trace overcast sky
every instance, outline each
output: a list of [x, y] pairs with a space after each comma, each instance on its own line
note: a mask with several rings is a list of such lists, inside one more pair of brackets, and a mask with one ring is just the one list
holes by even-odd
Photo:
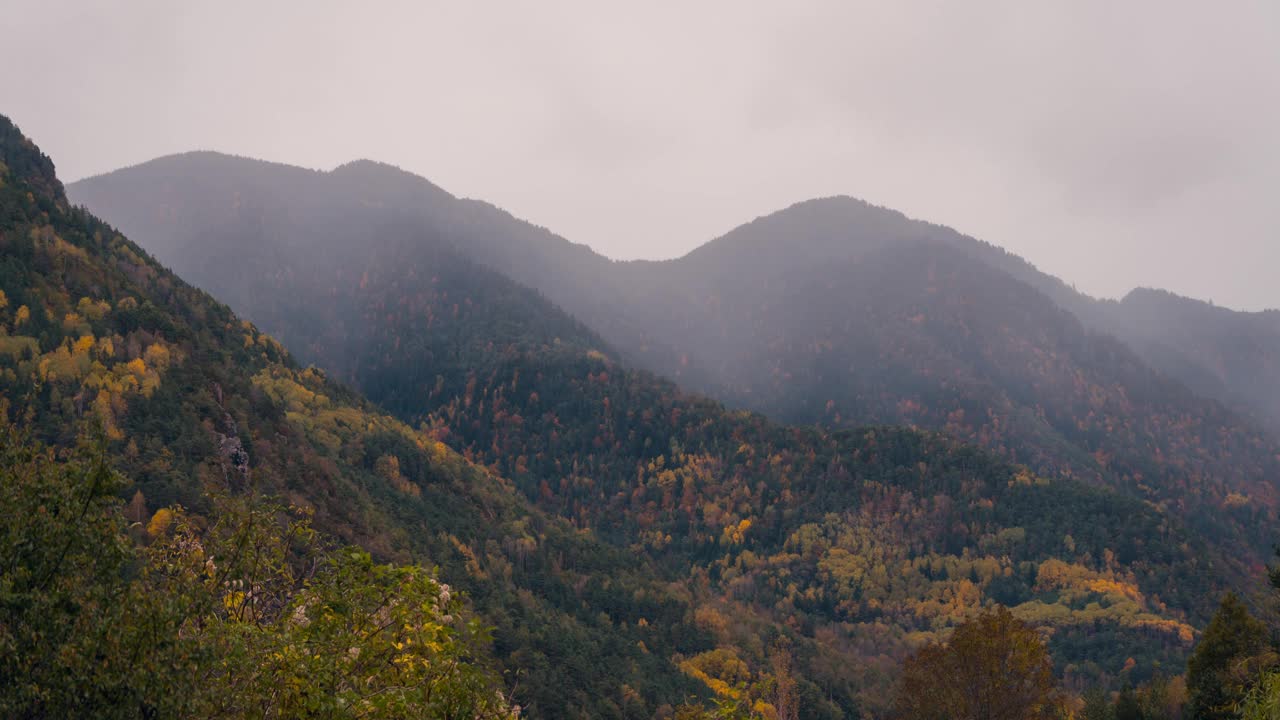
[[848, 194], [950, 226], [1007, 248], [1095, 295], [1120, 296], [1136, 285], [1158, 286], [1239, 308], [1280, 307], [1280, 2], [1033, 2], [628, 2], [229, 2], [5, 0], [0, 19], [0, 105], [55, 161], [67, 181], [178, 151], [211, 149], [324, 169], [361, 156], [386, 161], [427, 177], [455, 194], [484, 199], [615, 258], [677, 256], [743, 222], [813, 196]]

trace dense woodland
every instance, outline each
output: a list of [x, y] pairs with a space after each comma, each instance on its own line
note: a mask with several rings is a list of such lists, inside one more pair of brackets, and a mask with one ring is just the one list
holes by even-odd
[[[974, 688], [1012, 701], [998, 717], [1265, 717], [1280, 699], [1264, 564], [1274, 537], [1275, 441], [1250, 420], [1149, 370], [1127, 345], [1092, 332], [1024, 284], [1000, 284], [972, 257], [920, 242], [872, 252], [873, 265], [829, 268], [863, 281], [809, 283], [826, 297], [812, 319], [848, 331], [839, 352], [873, 359], [871, 372], [843, 381], [809, 360], [821, 342], [763, 338], [769, 360], [814, 374], [773, 385], [759, 415], [692, 394], [628, 363], [646, 355], [577, 320], [463, 240], [486, 233], [503, 215], [381, 166], [360, 162], [327, 174], [267, 165], [250, 185], [225, 185], [244, 162], [216, 155], [196, 158], [222, 171], [185, 175], [180, 164], [161, 164], [168, 191], [127, 190], [142, 203], [130, 217], [200, 256], [166, 258], [249, 318], [185, 283], [110, 226], [68, 202], [48, 160], [5, 119], [0, 123], [0, 396], [3, 400], [0, 562], [0, 709], [15, 717], [57, 717], [102, 707], [121, 717], [531, 717], [704, 718], [969, 717]], [[796, 326], [781, 300], [736, 307], [761, 328]], [[826, 425], [782, 425], [820, 387], [848, 394], [820, 402]], [[557, 264], [514, 239], [511, 263], [550, 268]], [[708, 372], [706, 381], [732, 398], [743, 389]], [[453, 212], [444, 226], [423, 225], [421, 211]], [[706, 347], [745, 341], [710, 332]], [[674, 335], [651, 356], [681, 351]], [[871, 281], [896, 266], [893, 287]]]

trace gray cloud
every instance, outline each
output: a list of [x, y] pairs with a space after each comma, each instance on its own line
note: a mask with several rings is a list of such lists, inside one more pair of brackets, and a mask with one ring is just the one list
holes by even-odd
[[1280, 305], [1280, 202], [1280, 4], [1262, 2], [706, 3], [609, 4], [593, 2], [203, 3], [18, 0], [6, 7], [0, 97], [7, 112], [55, 158], [65, 179], [78, 178], [176, 151], [214, 149], [319, 168], [366, 156], [398, 164], [460, 194], [483, 198], [614, 257], [666, 257], [679, 254], [757, 215], [818, 195], [851, 194], [959, 229], [1008, 248], [1093, 293], [1113, 297], [1136, 285], [1156, 285], [1243, 309]]

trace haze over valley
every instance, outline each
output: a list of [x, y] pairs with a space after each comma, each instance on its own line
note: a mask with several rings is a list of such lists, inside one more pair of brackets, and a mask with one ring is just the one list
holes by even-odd
[[[625, 12], [552, 3], [546, 9], [409, 7], [182, 11], [162, 6], [22, 8], [14, 15], [68, 47], [43, 69], [0, 80], [0, 713], [3, 717], [163, 718], [1007, 718], [1271, 719], [1280, 698], [1280, 335], [1274, 184], [1276, 83], [1245, 83], [1244, 70], [1274, 79], [1280, 63], [1261, 49], [1280, 25], [1271, 6], [1111, 8], [816, 7], [807, 12], [728, 7]], [[136, 39], [92, 62], [74, 44], [95, 26]], [[32, 33], [16, 33], [0, 61], [32, 48]]]

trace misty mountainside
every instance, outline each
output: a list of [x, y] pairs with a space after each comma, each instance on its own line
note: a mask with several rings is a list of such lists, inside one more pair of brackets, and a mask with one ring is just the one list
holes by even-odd
[[632, 302], [667, 320], [667, 344], [680, 351], [680, 359], [714, 377], [716, 393], [733, 404], [762, 411], [788, 422], [817, 422], [834, 427], [871, 421], [931, 427], [996, 450], [1039, 469], [1104, 483], [1200, 516], [1198, 521], [1217, 525], [1244, 502], [1257, 505], [1263, 515], [1242, 514], [1230, 521], [1245, 531], [1275, 511], [1278, 443], [1259, 421], [1203, 396], [1153, 368], [1124, 342], [1087, 326], [1040, 291], [961, 246], [903, 235], [854, 244], [846, 259], [837, 257], [826, 233], [804, 234], [830, 220], [821, 204], [794, 208], [743, 228], [669, 264], [682, 268], [650, 266], [657, 290]]
[[[416, 369], [430, 373], [416, 380], [432, 386], [439, 375], [451, 379], [467, 369], [457, 364], [461, 350], [471, 360], [539, 335], [599, 344], [586, 328], [550, 308], [535, 292], [510, 281], [458, 251], [441, 230], [413, 221], [418, 210], [434, 213], [452, 199], [431, 185], [412, 183], [407, 191], [391, 169], [355, 162], [327, 174], [280, 165], [247, 165], [243, 160], [202, 152], [161, 165], [164, 188], [147, 200], [173, 209], [200, 206], [203, 210], [191, 216], [173, 214], [174, 229], [150, 249], [159, 259], [261, 324], [306, 362], [321, 363], [339, 378], [348, 379], [389, 371], [400, 377]], [[395, 338], [383, 337], [384, 320], [392, 315], [413, 323], [412, 331]], [[428, 363], [388, 370], [381, 365], [411, 354]], [[189, 186], [170, 173], [185, 173], [191, 163], [200, 182]], [[356, 199], [346, 195], [345, 187], [367, 187], [369, 196]], [[489, 288], [483, 303], [473, 301], [469, 294], [475, 286]], [[327, 289], [322, 301], [313, 294], [295, 292], [300, 287]], [[227, 197], [226, 204], [202, 204], [207, 197]], [[401, 341], [414, 343], [414, 353], [400, 347]]]
[[1276, 432], [1280, 432], [1280, 332], [1280, 309], [1257, 312], [1238, 312], [1160, 290], [1138, 288], [1116, 303], [1102, 303], [1106, 308], [1102, 322], [1130, 343], [1152, 366], [1181, 381], [1200, 394], [1221, 399], [1235, 406], [1248, 409], [1264, 420]]
[[[718, 699], [808, 718], [839, 718], [884, 709], [900, 658], [921, 641], [936, 639], [980, 607], [999, 601], [1050, 633], [1058, 673], [1068, 678], [1144, 678], [1181, 663], [1234, 572], [1226, 553], [1156, 506], [1073, 480], [1036, 474], [942, 435], [891, 427], [836, 431], [787, 427], [689, 394], [647, 373], [626, 370], [586, 330], [533, 293], [424, 242], [421, 255], [359, 255], [391, 259], [403, 298], [437, 277], [429, 262], [454, 263], [456, 304], [401, 307], [364, 277], [382, 271], [359, 262], [341, 277], [352, 286], [338, 293], [287, 280], [313, 276], [286, 272], [258, 292], [287, 293], [328, 312], [295, 326], [295, 343], [321, 356], [335, 345], [353, 378], [388, 383], [387, 368], [422, 366], [447, 379], [422, 385], [423, 372], [406, 375], [400, 393], [433, 412], [403, 410], [398, 420], [314, 368], [301, 369], [279, 342], [161, 266], [110, 226], [67, 203], [48, 160], [5, 119], [0, 125], [0, 393], [7, 422], [56, 447], [70, 448], [83, 433], [98, 434], [127, 483], [120, 491], [137, 522], [163, 528], [160, 510], [179, 502], [210, 528], [219, 521], [209, 493], [251, 498], [271, 494], [314, 513], [317, 528], [387, 559], [438, 565], [441, 579], [466, 592], [470, 613], [494, 628], [491, 658], [527, 717], [650, 717]], [[441, 339], [366, 352], [359, 343], [423, 331], [421, 314], [443, 310]], [[374, 334], [324, 332], [345, 311], [338, 299], [381, 311], [344, 321], [385, 326]], [[507, 325], [490, 325], [505, 302], [528, 306]], [[375, 362], [391, 351], [409, 354], [403, 366]], [[288, 231], [288, 221], [257, 216], [258, 226]]]
[[[324, 173], [202, 152], [161, 159], [74, 184], [71, 196], [121, 225], [161, 259], [283, 338], [304, 357], [330, 368], [403, 417], [424, 417], [455, 396], [460, 378], [440, 372], [435, 385], [404, 343], [419, 344], [454, 307], [434, 285], [449, 282], [451, 263], [474, 262], [532, 288], [599, 333], [600, 342], [583, 335], [549, 303], [532, 299], [524, 306], [546, 330], [561, 328], [526, 347], [576, 342], [674, 379], [686, 387], [787, 422], [843, 427], [874, 423], [910, 424], [938, 430], [984, 446], [1046, 474], [1062, 474], [1113, 487], [1184, 516], [1256, 570], [1272, 539], [1266, 535], [1277, 510], [1280, 444], [1249, 411], [1264, 412], [1268, 390], [1245, 394], [1250, 383], [1274, 389], [1267, 328], [1226, 310], [1159, 324], [1142, 318], [1132, 302], [1097, 302], [995, 246], [846, 197], [808, 201], [746, 224], [674, 261], [613, 262], [482, 202], [456, 199], [430, 183], [393, 167], [362, 161]], [[484, 292], [458, 305], [500, 320], [521, 291], [488, 276]], [[366, 319], [353, 325], [379, 339], [354, 348], [333, 341], [353, 326], [350, 312]], [[457, 337], [440, 342], [484, 346], [490, 333], [464, 321]], [[492, 360], [488, 352], [465, 363], [477, 367]], [[353, 373], [352, 353], [366, 357]], [[1226, 331], [1230, 342], [1208, 341]], [[518, 346], [498, 339], [497, 349]]]
[[[1238, 561], [1228, 542], [1191, 530], [1176, 513], [1118, 492], [1048, 473], [1037, 474], [939, 434], [894, 427], [829, 430], [787, 426], [692, 395], [647, 372], [630, 369], [605, 343], [557, 307], [500, 272], [479, 269], [468, 212], [501, 219], [498, 212], [465, 202], [448, 223], [399, 222], [412, 214], [377, 196], [377, 182], [343, 177], [354, 170], [403, 179], [394, 169], [363, 163], [320, 174], [199, 153], [171, 159], [154, 191], [136, 179], [117, 197], [135, 200], [134, 229], [171, 263], [217, 294], [224, 288], [265, 327], [277, 326], [289, 342], [437, 440], [510, 482], [518, 496], [606, 544], [652, 564], [687, 603], [688, 640], [709, 645], [676, 653], [643, 646], [709, 687], [766, 695], [780, 655], [793, 657], [805, 717], [834, 717], [884, 707], [897, 663], [915, 642], [941, 635], [975, 608], [999, 601], [1052, 633], [1051, 649], [1066, 676], [1142, 678], [1181, 662], [1207, 617], [1218, 588], [1253, 571]], [[638, 609], [591, 602], [602, 623], [642, 633], [660, 621]], [[188, 162], [206, 167], [200, 183], [184, 183], [172, 167]], [[264, 192], [261, 177], [292, 173], [296, 184]], [[507, 541], [515, 549], [540, 547], [537, 535], [520, 532]], [[314, 200], [298, 190], [321, 181], [335, 184]], [[284, 256], [281, 268], [239, 257], [241, 252], [260, 258]], [[200, 262], [184, 266], [189, 243], [205, 254]], [[604, 571], [591, 582], [611, 589], [619, 581]], [[198, 220], [182, 211], [188, 202], [202, 205]], [[652, 685], [628, 685], [648, 700]], [[424, 204], [439, 195], [422, 184]], [[254, 286], [237, 297], [240, 281]]]
[[[111, 462], [129, 481], [122, 491], [132, 518], [146, 526], [149, 516], [178, 503], [210, 526], [217, 522], [210, 494], [270, 496], [314, 514], [315, 526], [333, 538], [357, 544], [382, 559], [438, 566], [441, 579], [466, 592], [469, 609], [494, 628], [495, 676], [531, 717], [626, 716], [617, 706], [629, 686], [633, 702], [650, 709], [706, 692], [669, 658], [712, 649], [710, 637], [694, 627], [687, 601], [643, 558], [595, 540], [525, 502], [506, 481], [380, 410], [315, 369], [301, 369], [278, 342], [163, 267], [105, 223], [67, 203], [50, 161], [6, 118], [0, 115], [0, 405], [4, 418], [35, 440], [70, 449], [83, 434], [104, 438]], [[138, 628], [107, 628], [127, 637]], [[602, 619], [603, 608], [615, 608], [612, 619]]]

